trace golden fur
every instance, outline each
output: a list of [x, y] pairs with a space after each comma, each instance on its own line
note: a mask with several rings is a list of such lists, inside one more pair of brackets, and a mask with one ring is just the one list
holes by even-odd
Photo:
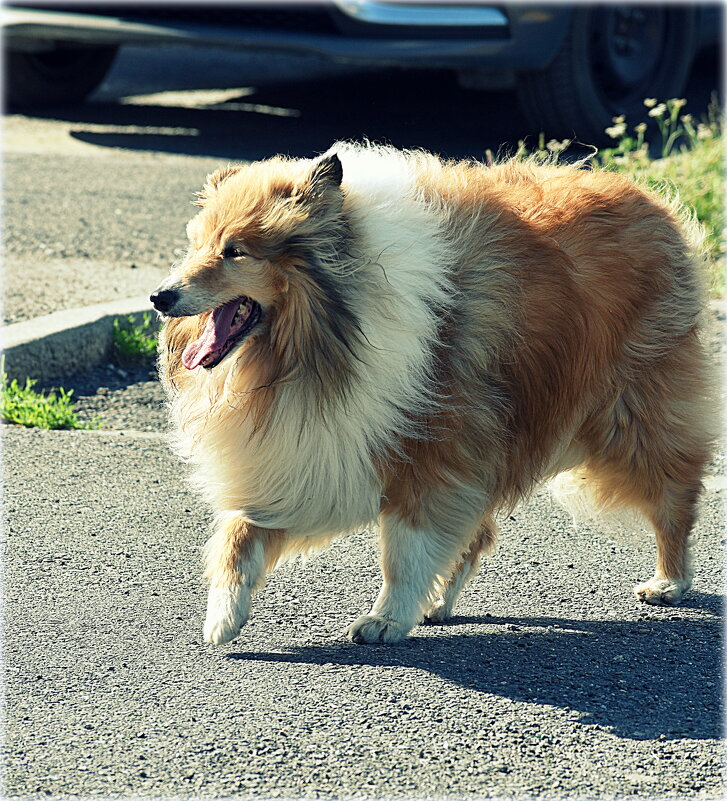
[[[205, 309], [166, 320], [161, 341], [161, 368], [182, 450], [196, 467], [196, 481], [224, 518], [209, 546], [207, 572], [212, 584], [205, 635], [212, 642], [232, 640], [247, 617], [250, 594], [279, 560], [379, 519], [384, 587], [372, 611], [352, 624], [348, 634], [355, 642], [398, 641], [423, 615], [446, 620], [463, 583], [495, 541], [495, 513], [516, 503], [541, 482], [565, 470], [577, 470], [601, 507], [628, 506], [641, 512], [655, 528], [658, 552], [655, 577], [636, 589], [641, 601], [674, 604], [691, 583], [687, 543], [710, 447], [705, 356], [697, 333], [703, 300], [693, 247], [673, 206], [617, 175], [595, 170], [512, 161], [493, 166], [447, 162], [425, 154], [339, 144], [319, 161], [276, 159], [224, 170], [211, 177], [200, 196], [201, 213], [189, 225], [191, 252], [172, 277], [175, 289], [192, 298], [215, 298]], [[181, 364], [182, 349], [199, 336], [211, 308], [242, 295], [256, 299], [266, 315], [249, 338], [214, 368], [188, 370]], [[247, 257], [234, 270], [220, 254], [225, 242], [244, 242]], [[369, 186], [368, 172], [378, 169], [384, 177]]]

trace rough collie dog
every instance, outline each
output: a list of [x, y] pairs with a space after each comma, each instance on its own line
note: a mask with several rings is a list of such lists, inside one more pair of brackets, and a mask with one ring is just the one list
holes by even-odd
[[702, 297], [691, 248], [672, 207], [613, 173], [513, 161], [493, 166], [448, 162], [424, 153], [339, 143], [315, 160], [275, 158], [212, 173], [199, 196], [200, 211], [188, 225], [190, 251], [150, 298], [164, 317], [159, 364], [180, 451], [194, 466], [193, 482], [217, 511], [215, 530], [206, 547], [206, 574], [210, 584], [204, 639], [215, 644], [231, 641], [248, 619], [251, 595], [280, 560], [321, 547], [334, 537], [378, 522], [384, 584], [370, 612], [351, 623], [347, 636], [357, 643], [398, 642], [422, 619], [446, 621], [458, 595], [496, 539], [496, 513], [523, 498], [541, 481], [575, 468], [601, 507], [627, 506], [642, 512], [656, 531], [656, 575], [635, 589], [640, 600], [653, 604], [675, 604], [690, 585], [688, 541], [710, 442], [706, 421], [705, 357], [697, 334]]

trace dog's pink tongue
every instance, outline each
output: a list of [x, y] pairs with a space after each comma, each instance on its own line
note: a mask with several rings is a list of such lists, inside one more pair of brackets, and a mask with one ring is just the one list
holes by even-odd
[[209, 317], [202, 335], [195, 341], [186, 347], [182, 355], [182, 362], [186, 368], [192, 370], [201, 364], [204, 360], [218, 352], [222, 348], [229, 337], [234, 317], [241, 301], [237, 298], [215, 309]]

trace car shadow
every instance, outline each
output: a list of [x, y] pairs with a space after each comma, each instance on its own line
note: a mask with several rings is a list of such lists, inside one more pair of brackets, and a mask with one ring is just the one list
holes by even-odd
[[[224, 159], [254, 160], [278, 153], [312, 157], [339, 139], [367, 139], [403, 147], [420, 147], [451, 158], [484, 157], [486, 150], [513, 152], [522, 138], [536, 148], [539, 135], [521, 114], [514, 91], [479, 91], [462, 87], [452, 72], [440, 70], [408, 70], [388, 68], [329, 75], [294, 75], [260, 80], [243, 89], [239, 95], [226, 95], [223, 101], [195, 107], [174, 105], [174, 100], [154, 104], [155, 94], [141, 104], [124, 102], [123, 97], [101, 93], [102, 100], [79, 106], [26, 111], [26, 115], [71, 123], [70, 137], [100, 147], [217, 157]], [[713, 90], [721, 87], [714, 54], [707, 53], [697, 60], [686, 94], [689, 99], [688, 109], [696, 118], [705, 113]], [[593, 150], [583, 143], [583, 147], [571, 147], [574, 159]], [[197, 74], [189, 85], [195, 91], [203, 90], [204, 82]], [[169, 67], [163, 54], [157, 57], [160, 69]]]
[[439, 71], [408, 72], [393, 70], [329, 77], [306, 81], [278, 81], [247, 89], [244, 93], [204, 107], [191, 108], [172, 105], [139, 105], [111, 102], [92, 102], [81, 106], [29, 111], [25, 114], [70, 122], [72, 138], [98, 146], [237, 159], [260, 159], [277, 153], [313, 156], [338, 139], [367, 139], [403, 147], [422, 147], [448, 157], [483, 156], [487, 148], [496, 152], [506, 142], [514, 150], [518, 141], [531, 133], [512, 92], [482, 92], [460, 88], [453, 74]]
[[[713, 739], [721, 737], [721, 604], [721, 595], [693, 594], [690, 604], [715, 613], [704, 621], [685, 620], [675, 611], [666, 618], [634, 621], [588, 621], [559, 617], [455, 617], [447, 627], [431, 627], [430, 636], [422, 636], [418, 628], [410, 638], [398, 646], [363, 646], [346, 643], [290, 648], [284, 653], [231, 652], [226, 658], [243, 661], [397, 667], [426, 671], [467, 690], [580, 712], [580, 723], [606, 727], [620, 737], [638, 740], [673, 739]], [[486, 624], [487, 634], [457, 634], [458, 627]]]

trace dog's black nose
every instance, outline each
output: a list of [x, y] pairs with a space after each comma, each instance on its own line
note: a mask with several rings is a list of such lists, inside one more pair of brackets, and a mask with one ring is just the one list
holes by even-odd
[[163, 313], [167, 312], [174, 306], [178, 299], [178, 293], [174, 290], [161, 290], [163, 291], [153, 293], [150, 297], [150, 300], [155, 308], [157, 310]]

